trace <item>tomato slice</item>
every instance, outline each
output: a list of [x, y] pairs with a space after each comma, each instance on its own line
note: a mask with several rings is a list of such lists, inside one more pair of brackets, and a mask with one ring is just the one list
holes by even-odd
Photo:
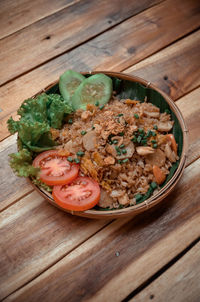
[[50, 150], [39, 154], [34, 160], [33, 162], [33, 166], [36, 167], [40, 167], [41, 171], [40, 172], [40, 180], [46, 184], [49, 185], [60, 185], [67, 184], [73, 181], [78, 175], [79, 169], [79, 165], [70, 163], [65, 156], [60, 156], [57, 150]]
[[87, 177], [77, 177], [73, 182], [68, 185], [56, 186], [53, 187], [53, 191], [52, 194], [55, 201], [62, 208], [74, 211], [82, 211], [87, 210], [95, 206], [98, 202], [100, 198], [100, 188], [98, 183], [92, 179]]

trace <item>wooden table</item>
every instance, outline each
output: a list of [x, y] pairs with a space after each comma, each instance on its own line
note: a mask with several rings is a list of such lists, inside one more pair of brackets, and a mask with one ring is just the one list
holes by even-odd
[[[6, 301], [129, 301], [199, 301], [200, 293], [200, 214], [200, 49], [200, 4], [198, 0], [142, 0], [138, 1], [128, 0], [101, 1], [93, 0], [37, 0], [33, 1], [21, 0], [16, 1], [0, 0], [0, 124], [0, 163], [1, 167], [0, 202], [0, 299]], [[57, 79], [63, 72], [70, 68], [78, 71], [99, 70], [121, 71], [142, 77], [156, 85], [170, 95], [182, 112], [189, 130], [189, 148], [186, 168], [184, 174], [176, 188], [159, 206], [133, 218], [112, 221], [84, 219], [67, 214], [50, 205], [36, 192], [26, 180], [15, 176], [8, 165], [8, 154], [16, 150], [16, 136], [10, 136], [5, 124], [10, 115], [14, 117], [21, 102]]]

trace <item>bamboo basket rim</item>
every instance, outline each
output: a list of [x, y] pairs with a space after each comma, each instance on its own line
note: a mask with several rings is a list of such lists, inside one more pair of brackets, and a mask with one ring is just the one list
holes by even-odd
[[[104, 210], [96, 210], [92, 209], [80, 212], [76, 211], [65, 210], [57, 205], [53, 199], [51, 194], [39, 187], [32, 183], [30, 177], [29, 180], [34, 188], [46, 199], [52, 204], [60, 209], [73, 215], [75, 215], [89, 218], [104, 219], [110, 219], [122, 217], [133, 216], [142, 212], [154, 206], [160, 202], [172, 191], [179, 180], [183, 173], [186, 162], [188, 146], [188, 130], [182, 115], [179, 109], [172, 99], [167, 94], [150, 82], [139, 77], [133, 75], [120, 72], [104, 71], [89, 71], [80, 73], [84, 75], [87, 74], [91, 74], [101, 73], [105, 74], [109, 76], [121, 78], [121, 79], [140, 83], [147, 88], [153, 89], [160, 93], [168, 104], [176, 116], [180, 124], [183, 134], [183, 142], [182, 151], [179, 164], [177, 169], [172, 177], [166, 184], [162, 189], [160, 189], [157, 193], [141, 203], [127, 207], [122, 209]], [[43, 89], [33, 96], [34, 97], [42, 93], [47, 91], [59, 82], [58, 80], [52, 83]]]

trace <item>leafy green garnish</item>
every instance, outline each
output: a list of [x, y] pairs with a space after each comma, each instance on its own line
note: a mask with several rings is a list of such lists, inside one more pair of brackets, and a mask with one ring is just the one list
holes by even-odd
[[47, 118], [51, 127], [53, 128], [60, 129], [62, 126], [64, 115], [72, 113], [72, 109], [68, 103], [64, 102], [64, 100], [61, 95], [51, 94], [47, 96], [48, 98], [48, 104], [50, 104], [47, 109]]
[[10, 165], [11, 167], [18, 176], [25, 177], [32, 176], [36, 176], [40, 170], [39, 168], [36, 168], [32, 166], [32, 155], [27, 149], [23, 149], [16, 153], [13, 153], [9, 155], [11, 159], [10, 161]]
[[58, 129], [61, 128], [65, 115], [71, 113], [72, 109], [69, 105], [65, 103], [63, 97], [57, 94], [42, 94], [35, 98], [29, 99], [24, 101], [17, 112], [21, 117], [19, 121], [14, 121], [11, 117], [8, 121], [8, 128], [12, 135], [13, 134], [18, 131], [18, 135], [23, 145], [24, 145], [30, 150], [36, 152], [41, 152], [47, 150], [52, 149], [56, 144], [52, 137], [50, 130], [50, 127]]
[[34, 178], [32, 179], [32, 183], [33, 183], [38, 186], [41, 187], [47, 191], [51, 193], [53, 189], [52, 187], [47, 185], [41, 181], [40, 180], [37, 176], [36, 178]]

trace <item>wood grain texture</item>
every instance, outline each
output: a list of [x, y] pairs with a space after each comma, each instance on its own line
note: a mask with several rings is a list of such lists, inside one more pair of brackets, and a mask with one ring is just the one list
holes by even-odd
[[47, 301], [78, 301], [82, 300], [87, 301], [120, 301], [179, 253], [198, 237], [200, 233], [198, 226], [200, 223], [200, 203], [199, 205], [200, 192], [198, 186], [200, 179], [200, 159], [187, 168], [182, 179], [174, 192], [161, 204], [147, 212], [132, 219], [117, 220], [95, 235], [34, 280], [9, 297], [6, 301], [36, 301], [40, 300]]
[[[161, 1], [161, 0], [149, 0], [134, 1], [124, 0], [123, 3], [119, 0], [110, 1], [104, 0], [99, 1], [97, 0], [84, 0], [57, 12], [17, 32], [10, 36], [6, 37], [0, 41], [1, 56], [0, 61], [0, 85], [41, 64], [91, 38], [114, 25], [136, 14]], [[7, 64], [5, 64], [5, 59]]]
[[[181, 111], [183, 115], [189, 130], [189, 141], [187, 159], [187, 165], [191, 163], [200, 157], [200, 134], [199, 136], [200, 130], [200, 107], [199, 109], [200, 103], [200, 88], [198, 88], [183, 97], [177, 101], [176, 102], [177, 105]], [[191, 110], [191, 107], [193, 107], [193, 110]]]
[[89, 220], [68, 215], [47, 203], [37, 192], [33, 192], [0, 214], [0, 268], [0, 299], [1, 299], [39, 274], [72, 250], [104, 226], [110, 221], [101, 221]]
[[[21, 197], [32, 190], [32, 187], [25, 179], [16, 177], [8, 165], [8, 154], [16, 149], [16, 136], [11, 136], [3, 141], [1, 144], [0, 155], [1, 160], [0, 163], [0, 167], [2, 167], [2, 171], [5, 171], [3, 180], [0, 184], [0, 190], [1, 194], [0, 199], [0, 211], [1, 211]], [[200, 96], [200, 87], [192, 92], [178, 100], [176, 103], [182, 113], [186, 123], [189, 130], [189, 148], [187, 161], [187, 165], [188, 165], [197, 159], [200, 155], [200, 140], [199, 133], [200, 127], [199, 122], [200, 108], [200, 104], [199, 100]], [[13, 186], [19, 187], [21, 190], [13, 190]], [[191, 107], [191, 103], [193, 104]]]
[[49, 0], [37, 0], [33, 1], [25, 0], [19, 0], [15, 1], [11, 0], [1, 0], [0, 5], [0, 39], [13, 33], [37, 21], [66, 7], [77, 2], [81, 0], [59, 0], [55, 1]]
[[[200, 40], [200, 31], [198, 31], [193, 34], [180, 41], [179, 41], [172, 46], [167, 48], [135, 65], [126, 70], [129, 73], [142, 77], [160, 87], [164, 91], [168, 94], [175, 100], [181, 96], [187, 93], [198, 86], [200, 82], [200, 72], [199, 74], [200, 66], [199, 54]], [[162, 82], [158, 81], [158, 73], [159, 75], [159, 79], [162, 79]]]
[[[8, 136], [8, 132], [6, 122], [11, 113], [16, 117], [16, 111], [23, 100], [35, 94], [52, 82], [58, 79], [60, 75], [67, 69], [71, 68], [80, 71], [86, 71], [92, 69], [102, 69], [118, 71], [137, 62], [146, 56], [156, 51], [174, 41], [178, 37], [185, 34], [196, 25], [196, 14], [195, 1], [183, 1], [183, 4], [178, 0], [177, 5], [181, 7], [176, 15], [172, 14], [170, 18], [164, 13], [170, 9], [173, 10], [174, 6], [170, 0], [151, 8], [123, 23], [111, 30], [75, 49], [57, 58], [0, 88], [0, 106], [2, 110], [0, 113], [0, 140]], [[184, 58], [186, 71], [195, 67], [196, 63], [195, 59], [190, 60], [190, 55], [182, 50], [182, 57]], [[173, 65], [168, 65], [168, 73], [174, 73]], [[165, 89], [168, 93], [168, 85], [163, 86], [163, 78], [160, 87]], [[196, 82], [196, 75], [190, 75], [191, 81]], [[189, 47], [192, 52], [194, 47], [191, 42]], [[162, 74], [155, 73], [157, 77], [161, 79]], [[165, 34], [167, 25], [170, 34]], [[173, 47], [173, 45], [168, 48], [169, 52]], [[160, 14], [166, 17], [160, 19]], [[178, 78], [175, 84], [178, 85], [179, 81]], [[189, 81], [188, 76], [184, 81]], [[187, 7], [190, 2], [191, 8]], [[180, 45], [181, 48], [185, 40]], [[187, 82], [182, 83], [186, 86]], [[134, 53], [130, 54], [133, 49]]]
[[198, 302], [200, 295], [200, 286], [199, 282], [200, 278], [200, 243], [198, 243], [177, 262], [164, 273], [157, 279], [141, 292], [141, 293], [129, 301], [134, 302], [140, 302], [152, 300], [156, 302], [174, 301], [179, 302], [187, 301]]
[[1, 143], [0, 148], [0, 168], [1, 172], [0, 193], [0, 212], [8, 206], [20, 198], [33, 190], [32, 186], [28, 183], [26, 179], [21, 177], [17, 177], [13, 172], [8, 163], [9, 163], [9, 156], [7, 155], [17, 151], [16, 139], [16, 135], [13, 135], [3, 142]]

